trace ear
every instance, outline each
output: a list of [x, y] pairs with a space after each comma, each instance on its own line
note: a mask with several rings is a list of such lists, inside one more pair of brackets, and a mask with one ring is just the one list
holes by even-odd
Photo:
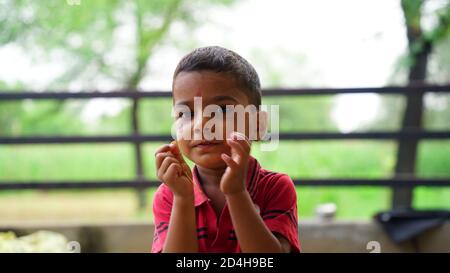
[[262, 111], [258, 111], [258, 127], [257, 125], [258, 130], [258, 134], [257, 139], [258, 141], [262, 140], [267, 133], [268, 127], [268, 112], [264, 111], [260, 110]]

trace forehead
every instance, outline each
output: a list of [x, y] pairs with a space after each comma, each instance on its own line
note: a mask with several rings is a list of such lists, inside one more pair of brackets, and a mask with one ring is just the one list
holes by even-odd
[[247, 105], [248, 101], [246, 94], [240, 89], [234, 77], [225, 73], [220, 73], [208, 71], [197, 71], [193, 72], [182, 72], [175, 77], [173, 84], [173, 104], [185, 104], [186, 102], [193, 103], [195, 97], [202, 97], [202, 100], [206, 103], [212, 103], [218, 100], [224, 100], [228, 97], [230, 101], [233, 100], [240, 104]]

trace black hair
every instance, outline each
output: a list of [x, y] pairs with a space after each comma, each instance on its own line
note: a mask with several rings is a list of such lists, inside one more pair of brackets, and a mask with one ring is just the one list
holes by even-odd
[[261, 90], [260, 81], [257, 73], [253, 66], [246, 60], [235, 52], [219, 46], [209, 46], [195, 49], [181, 59], [176, 68], [174, 74], [173, 79], [175, 79], [178, 74], [182, 72], [205, 71], [211, 71], [221, 73], [226, 73], [232, 75], [236, 80], [249, 99], [250, 103], [251, 103], [258, 107], [261, 105]]

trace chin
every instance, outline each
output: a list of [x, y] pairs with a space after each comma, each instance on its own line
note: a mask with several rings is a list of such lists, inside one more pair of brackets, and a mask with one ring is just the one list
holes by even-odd
[[193, 156], [192, 160], [195, 164], [200, 166], [204, 168], [212, 169], [225, 168], [226, 164], [221, 157], [221, 153], [205, 153], [201, 154], [197, 154]]

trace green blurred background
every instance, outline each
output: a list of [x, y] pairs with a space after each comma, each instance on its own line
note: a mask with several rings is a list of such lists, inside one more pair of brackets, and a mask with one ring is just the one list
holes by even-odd
[[[40, 1], [0, 0], [0, 92], [45, 91], [62, 91], [75, 92], [125, 90], [170, 90], [172, 72], [180, 58], [195, 47], [210, 45], [222, 45], [240, 53], [252, 63], [260, 74], [263, 88], [280, 87], [350, 87], [404, 85], [408, 83], [408, 72], [414, 64], [414, 51], [420, 49], [421, 43], [410, 45], [406, 37], [406, 24], [421, 29], [424, 40], [432, 43], [427, 69], [426, 83], [449, 84], [450, 77], [449, 1], [375, 1], [363, 4], [358, 1], [339, 1], [335, 3], [320, 1], [242, 1], [220, 0], [121, 1], [117, 0], [77, 1]], [[64, 145], [0, 145], [0, 181], [126, 179], [134, 179], [133, 146], [126, 144], [68, 144]], [[393, 176], [397, 147], [395, 141], [283, 141], [275, 152], [261, 152], [255, 144], [253, 154], [265, 168], [287, 173], [294, 178], [386, 178]], [[44, 135], [96, 135], [129, 134], [131, 102], [123, 99], [95, 99], [59, 101], [0, 101], [0, 135], [10, 137]], [[405, 100], [401, 95], [355, 95], [284, 97], [263, 98], [263, 104], [280, 104], [280, 132], [320, 132], [394, 131], [400, 129]], [[147, 190], [148, 205], [139, 210], [135, 190], [99, 190], [37, 191], [0, 191], [0, 221], [99, 219], [152, 219], [151, 203], [154, 190]], [[370, 219], [376, 212], [390, 208], [391, 192], [387, 187], [298, 187], [299, 219], [314, 217], [316, 205], [331, 202], [337, 204], [337, 217], [341, 219]], [[450, 178], [450, 141], [420, 141], [417, 164], [417, 176], [427, 178]], [[140, 125], [143, 134], [169, 134], [172, 123], [170, 98], [144, 99], [139, 109]], [[425, 96], [424, 127], [431, 130], [450, 130], [450, 95], [432, 93]], [[450, 208], [450, 189], [417, 187], [414, 193], [414, 208]], [[144, 144], [145, 177], [155, 179], [153, 152], [163, 143]], [[387, 15], [376, 17], [377, 11]]]

